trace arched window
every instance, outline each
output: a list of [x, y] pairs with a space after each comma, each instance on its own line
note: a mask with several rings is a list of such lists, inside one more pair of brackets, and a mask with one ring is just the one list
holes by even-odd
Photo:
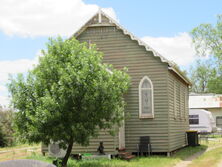
[[142, 118], [154, 118], [154, 114], [153, 97], [153, 86], [151, 80], [146, 76], [144, 76], [140, 82], [139, 87], [139, 117]]

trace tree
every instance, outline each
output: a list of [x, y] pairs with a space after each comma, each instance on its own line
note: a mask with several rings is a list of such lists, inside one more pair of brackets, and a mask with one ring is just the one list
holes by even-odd
[[190, 77], [193, 85], [191, 89], [192, 92], [201, 93], [208, 93], [209, 91], [209, 85], [213, 77], [214, 79], [216, 71], [215, 73], [214, 67], [213, 69], [212, 66], [211, 60], [200, 60], [200, 59], [196, 61], [196, 62], [192, 67], [191, 65], [190, 73]]
[[97, 50], [93, 44], [89, 49], [86, 43], [79, 43], [76, 39], [64, 40], [60, 37], [56, 39], [50, 39], [47, 45], [47, 49], [42, 51], [44, 56], [39, 58], [39, 64], [33, 70], [29, 71], [26, 77], [21, 74], [18, 75], [16, 79], [11, 78], [9, 85], [9, 90], [12, 97], [12, 104], [18, 111], [16, 115], [15, 124], [18, 133], [23, 140], [30, 142], [42, 142], [48, 145], [51, 141], [60, 143], [60, 147], [67, 148], [66, 154], [62, 161], [62, 166], [66, 166], [74, 142], [83, 145], [88, 144], [90, 136], [97, 136], [100, 129], [110, 129], [116, 124], [120, 125], [123, 115], [125, 103], [123, 97], [129, 86], [129, 75], [123, 71], [117, 70], [110, 65], [102, 63], [103, 54]]
[[217, 22], [215, 26], [210, 24], [202, 24], [192, 30], [191, 34], [193, 39], [193, 42], [195, 46], [197, 53], [201, 56], [209, 56], [213, 57], [208, 61], [214, 62], [210, 64], [214, 64], [209, 68], [213, 69], [213, 76], [207, 76], [211, 79], [208, 80], [207, 88], [209, 92], [218, 93], [222, 93], [222, 15], [218, 15], [218, 17]]
[[4, 108], [0, 106], [0, 131], [2, 132], [0, 132], [4, 139], [4, 146], [10, 146], [12, 145], [14, 141], [13, 138], [14, 140], [13, 133], [14, 135], [13, 124], [12, 126], [14, 116], [14, 112], [13, 110], [8, 108]]
[[0, 128], [0, 147], [4, 147], [8, 144], [7, 143], [5, 136], [5, 133], [4, 135], [1, 125]]

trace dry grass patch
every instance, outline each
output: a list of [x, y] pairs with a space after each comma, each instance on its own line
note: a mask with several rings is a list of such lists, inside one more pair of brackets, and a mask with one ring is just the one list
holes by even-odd
[[20, 145], [22, 146], [10, 147], [2, 148], [0, 151], [0, 161], [12, 160], [17, 159], [22, 159], [28, 156], [32, 155], [33, 151], [35, 153], [39, 153], [41, 152], [40, 145]]
[[220, 148], [216, 148], [212, 150], [205, 153], [198, 158], [194, 160], [193, 161], [188, 167], [216, 167], [221, 160], [222, 158], [222, 146], [218, 147]]

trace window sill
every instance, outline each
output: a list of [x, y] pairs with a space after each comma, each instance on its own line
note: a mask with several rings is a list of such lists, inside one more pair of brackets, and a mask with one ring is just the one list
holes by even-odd
[[139, 118], [142, 119], [150, 118], [154, 118], [154, 115], [150, 114], [148, 115], [140, 115]]

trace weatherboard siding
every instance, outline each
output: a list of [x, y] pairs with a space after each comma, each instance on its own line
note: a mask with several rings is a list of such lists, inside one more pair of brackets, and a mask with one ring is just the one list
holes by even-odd
[[[186, 134], [186, 130], [190, 129], [189, 128], [188, 109], [188, 85], [185, 83], [180, 79], [174, 73], [169, 71], [168, 74], [168, 86], [169, 106], [169, 129], [170, 151], [172, 151], [187, 145]], [[176, 92], [175, 94], [175, 90], [176, 88]]]
[[[154, 152], [168, 152], [169, 148], [168, 121], [168, 103], [167, 92], [168, 94], [167, 86], [168, 82], [167, 75], [167, 64], [160, 61], [160, 58], [154, 56], [152, 52], [147, 52], [143, 46], [139, 46], [137, 42], [126, 35], [120, 30], [115, 27], [110, 26], [106, 27], [103, 27], [88, 27], [85, 31], [80, 34], [77, 39], [81, 42], [86, 42], [95, 43], [98, 49], [104, 53], [104, 63], [113, 64], [114, 68], [119, 69], [128, 68], [128, 73], [131, 77], [131, 86], [125, 98], [127, 104], [125, 110], [126, 119], [125, 124], [125, 144], [127, 151], [133, 152], [137, 152], [137, 145], [139, 142], [139, 136], [150, 136], [153, 149]], [[139, 119], [139, 96], [138, 87], [140, 81], [144, 76], [148, 76], [151, 80], [153, 84], [154, 90], [154, 118], [144, 119]]]
[[105, 150], [104, 148], [105, 153], [114, 154], [116, 153], [116, 148], [118, 147], [119, 143], [118, 137], [118, 133], [115, 135], [114, 136], [110, 135], [108, 131], [104, 131], [100, 131], [100, 135], [96, 138], [91, 138], [88, 146], [83, 146], [76, 144], [74, 144], [72, 151], [73, 154], [84, 153], [97, 153], [97, 149], [99, 146], [99, 144], [102, 140]]
[[[125, 147], [128, 152], [137, 152], [137, 146], [140, 136], [151, 136], [152, 152], [170, 152], [179, 148], [180, 148], [186, 144], [185, 132], [188, 128], [188, 107], [184, 108], [189, 104], [185, 100], [185, 93], [180, 94], [179, 92], [187, 92], [186, 97], [188, 100], [188, 86], [178, 76], [168, 69], [168, 64], [161, 62], [160, 58], [154, 56], [152, 51], [147, 51], [144, 46], [140, 46], [137, 41], [132, 39], [129, 35], [125, 35], [125, 33], [103, 16], [99, 24], [98, 15], [96, 15], [81, 28], [75, 35], [80, 42], [84, 42], [96, 44], [98, 49], [104, 53], [104, 63], [113, 64], [114, 68], [119, 69], [128, 68], [128, 73], [131, 77], [131, 85], [125, 98], [127, 104], [125, 108]], [[153, 84], [154, 110], [154, 118], [139, 119], [139, 85], [140, 81], [144, 76], [148, 76], [151, 80]], [[119, 144], [118, 132], [115, 137], [101, 131], [99, 136], [90, 140], [89, 146], [85, 147], [74, 144], [72, 153], [82, 153], [86, 152], [95, 153], [99, 145], [100, 140], [104, 142], [105, 152], [108, 153], [114, 154]], [[42, 150], [47, 152], [47, 147], [43, 146]], [[174, 90], [176, 88], [176, 92], [174, 95]], [[184, 113], [179, 112], [184, 110]], [[176, 84], [174, 89], [174, 83]]]
[[[96, 138], [91, 138], [88, 146], [82, 146], [78, 144], [74, 143], [72, 150], [72, 154], [87, 153], [97, 153], [97, 149], [99, 146], [100, 141], [103, 141], [104, 148], [105, 153], [111, 154], [115, 154], [116, 152], [116, 148], [117, 148], [119, 144], [118, 133], [115, 135], [114, 136], [110, 135], [108, 131], [102, 130], [99, 132], [99, 136]], [[48, 147], [46, 145], [42, 144], [41, 148], [42, 152], [48, 152]]]

